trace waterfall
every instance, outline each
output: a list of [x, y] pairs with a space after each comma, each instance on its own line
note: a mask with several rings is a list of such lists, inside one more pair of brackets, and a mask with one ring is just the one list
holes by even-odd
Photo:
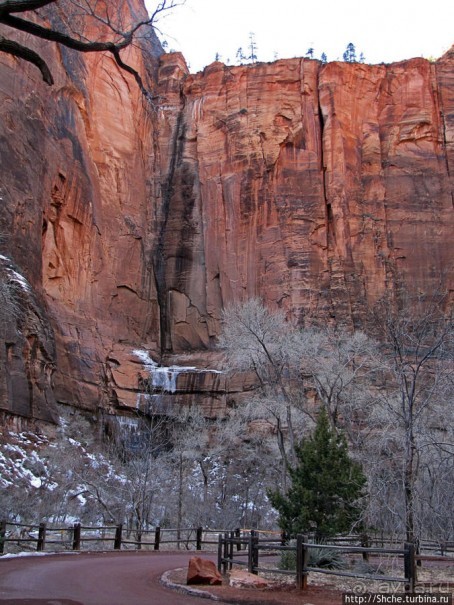
[[142, 362], [144, 368], [148, 371], [150, 379], [150, 387], [159, 391], [170, 393], [175, 393], [177, 388], [177, 378], [180, 373], [196, 371], [196, 367], [172, 366], [160, 366], [150, 357], [148, 352], [144, 350], [139, 350], [137, 349], [132, 351]]
[[177, 379], [180, 374], [187, 373], [204, 373], [206, 372], [220, 374], [220, 370], [204, 369], [199, 369], [193, 366], [179, 366], [175, 365], [167, 366], [159, 366], [149, 355], [148, 351], [140, 349], [134, 349], [133, 354], [138, 357], [149, 374], [151, 388], [164, 393], [175, 393], [177, 390]]

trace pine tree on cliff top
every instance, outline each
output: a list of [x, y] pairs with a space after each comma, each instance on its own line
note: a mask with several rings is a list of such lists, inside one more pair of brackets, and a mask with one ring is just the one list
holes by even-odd
[[292, 485], [285, 496], [279, 490], [268, 493], [272, 505], [279, 513], [279, 524], [281, 529], [292, 535], [307, 532], [315, 532], [316, 538], [321, 539], [339, 533], [349, 531], [361, 518], [362, 508], [360, 502], [366, 481], [359, 464], [349, 457], [346, 439], [342, 434], [338, 434], [330, 427], [327, 413], [323, 409], [318, 418], [316, 427], [313, 435], [302, 440], [296, 450], [297, 464], [289, 470]]
[[346, 50], [343, 54], [343, 60], [347, 62], [354, 63], [357, 61], [356, 54], [356, 49], [353, 43], [350, 42], [347, 46]]

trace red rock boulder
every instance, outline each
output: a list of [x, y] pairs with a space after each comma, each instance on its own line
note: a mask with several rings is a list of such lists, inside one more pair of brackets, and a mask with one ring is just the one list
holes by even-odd
[[187, 579], [187, 585], [222, 585], [222, 576], [218, 570], [214, 562], [200, 557], [192, 557], [189, 561]]
[[240, 588], [258, 588], [260, 589], [268, 587], [270, 583], [257, 575], [248, 572], [243, 570], [235, 570], [230, 573], [229, 584], [230, 586]]

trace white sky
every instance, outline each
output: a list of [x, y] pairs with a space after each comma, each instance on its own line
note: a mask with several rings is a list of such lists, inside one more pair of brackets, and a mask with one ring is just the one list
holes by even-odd
[[[254, 31], [258, 60], [264, 61], [305, 55], [309, 47], [314, 47], [316, 59], [325, 51], [329, 61], [340, 59], [348, 43], [353, 41], [358, 55], [363, 52], [368, 63], [391, 62], [418, 56], [439, 57], [454, 43], [454, 0], [186, 0], [185, 4], [162, 16], [157, 25], [162, 32], [161, 40], [167, 40], [169, 49], [182, 51], [193, 73], [215, 60], [216, 53], [220, 53], [222, 62], [236, 64], [236, 53], [239, 47], [248, 55], [249, 34]], [[156, 0], [145, 0], [150, 9], [156, 6]]]

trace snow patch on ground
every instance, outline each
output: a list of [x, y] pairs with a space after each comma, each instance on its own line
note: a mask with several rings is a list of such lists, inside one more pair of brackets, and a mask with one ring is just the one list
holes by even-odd
[[[120, 479], [114, 467], [107, 457], [101, 453], [89, 451], [79, 440], [67, 436], [66, 431], [68, 423], [61, 419], [62, 435], [57, 442], [51, 443], [46, 437], [29, 432], [14, 433], [6, 432], [0, 435], [0, 490], [5, 490], [5, 495], [11, 490], [22, 493], [24, 497], [41, 500], [61, 488], [63, 497], [67, 502], [77, 502], [75, 522], [80, 520], [85, 510], [90, 511], [91, 503], [84, 480], [78, 481], [71, 468], [71, 459], [82, 460], [85, 466], [93, 469], [107, 477], [114, 476]], [[58, 458], [63, 448], [68, 459], [68, 467], [62, 468], [61, 464], [66, 458]], [[66, 513], [65, 522], [70, 522], [70, 512]], [[14, 521], [21, 522], [20, 515], [15, 514]], [[126, 477], [121, 477], [121, 481], [126, 483]], [[3, 515], [7, 514], [4, 508]]]
[[[13, 558], [32, 557], [40, 557], [52, 555], [57, 554], [51, 551], [45, 552], [40, 551], [38, 552], [29, 552], [9, 553], [1, 555], [0, 559], [9, 559]], [[72, 552], [60, 552], [59, 550], [58, 554], [60, 555], [64, 554], [69, 555], [77, 555], [81, 553], [76, 551]]]

